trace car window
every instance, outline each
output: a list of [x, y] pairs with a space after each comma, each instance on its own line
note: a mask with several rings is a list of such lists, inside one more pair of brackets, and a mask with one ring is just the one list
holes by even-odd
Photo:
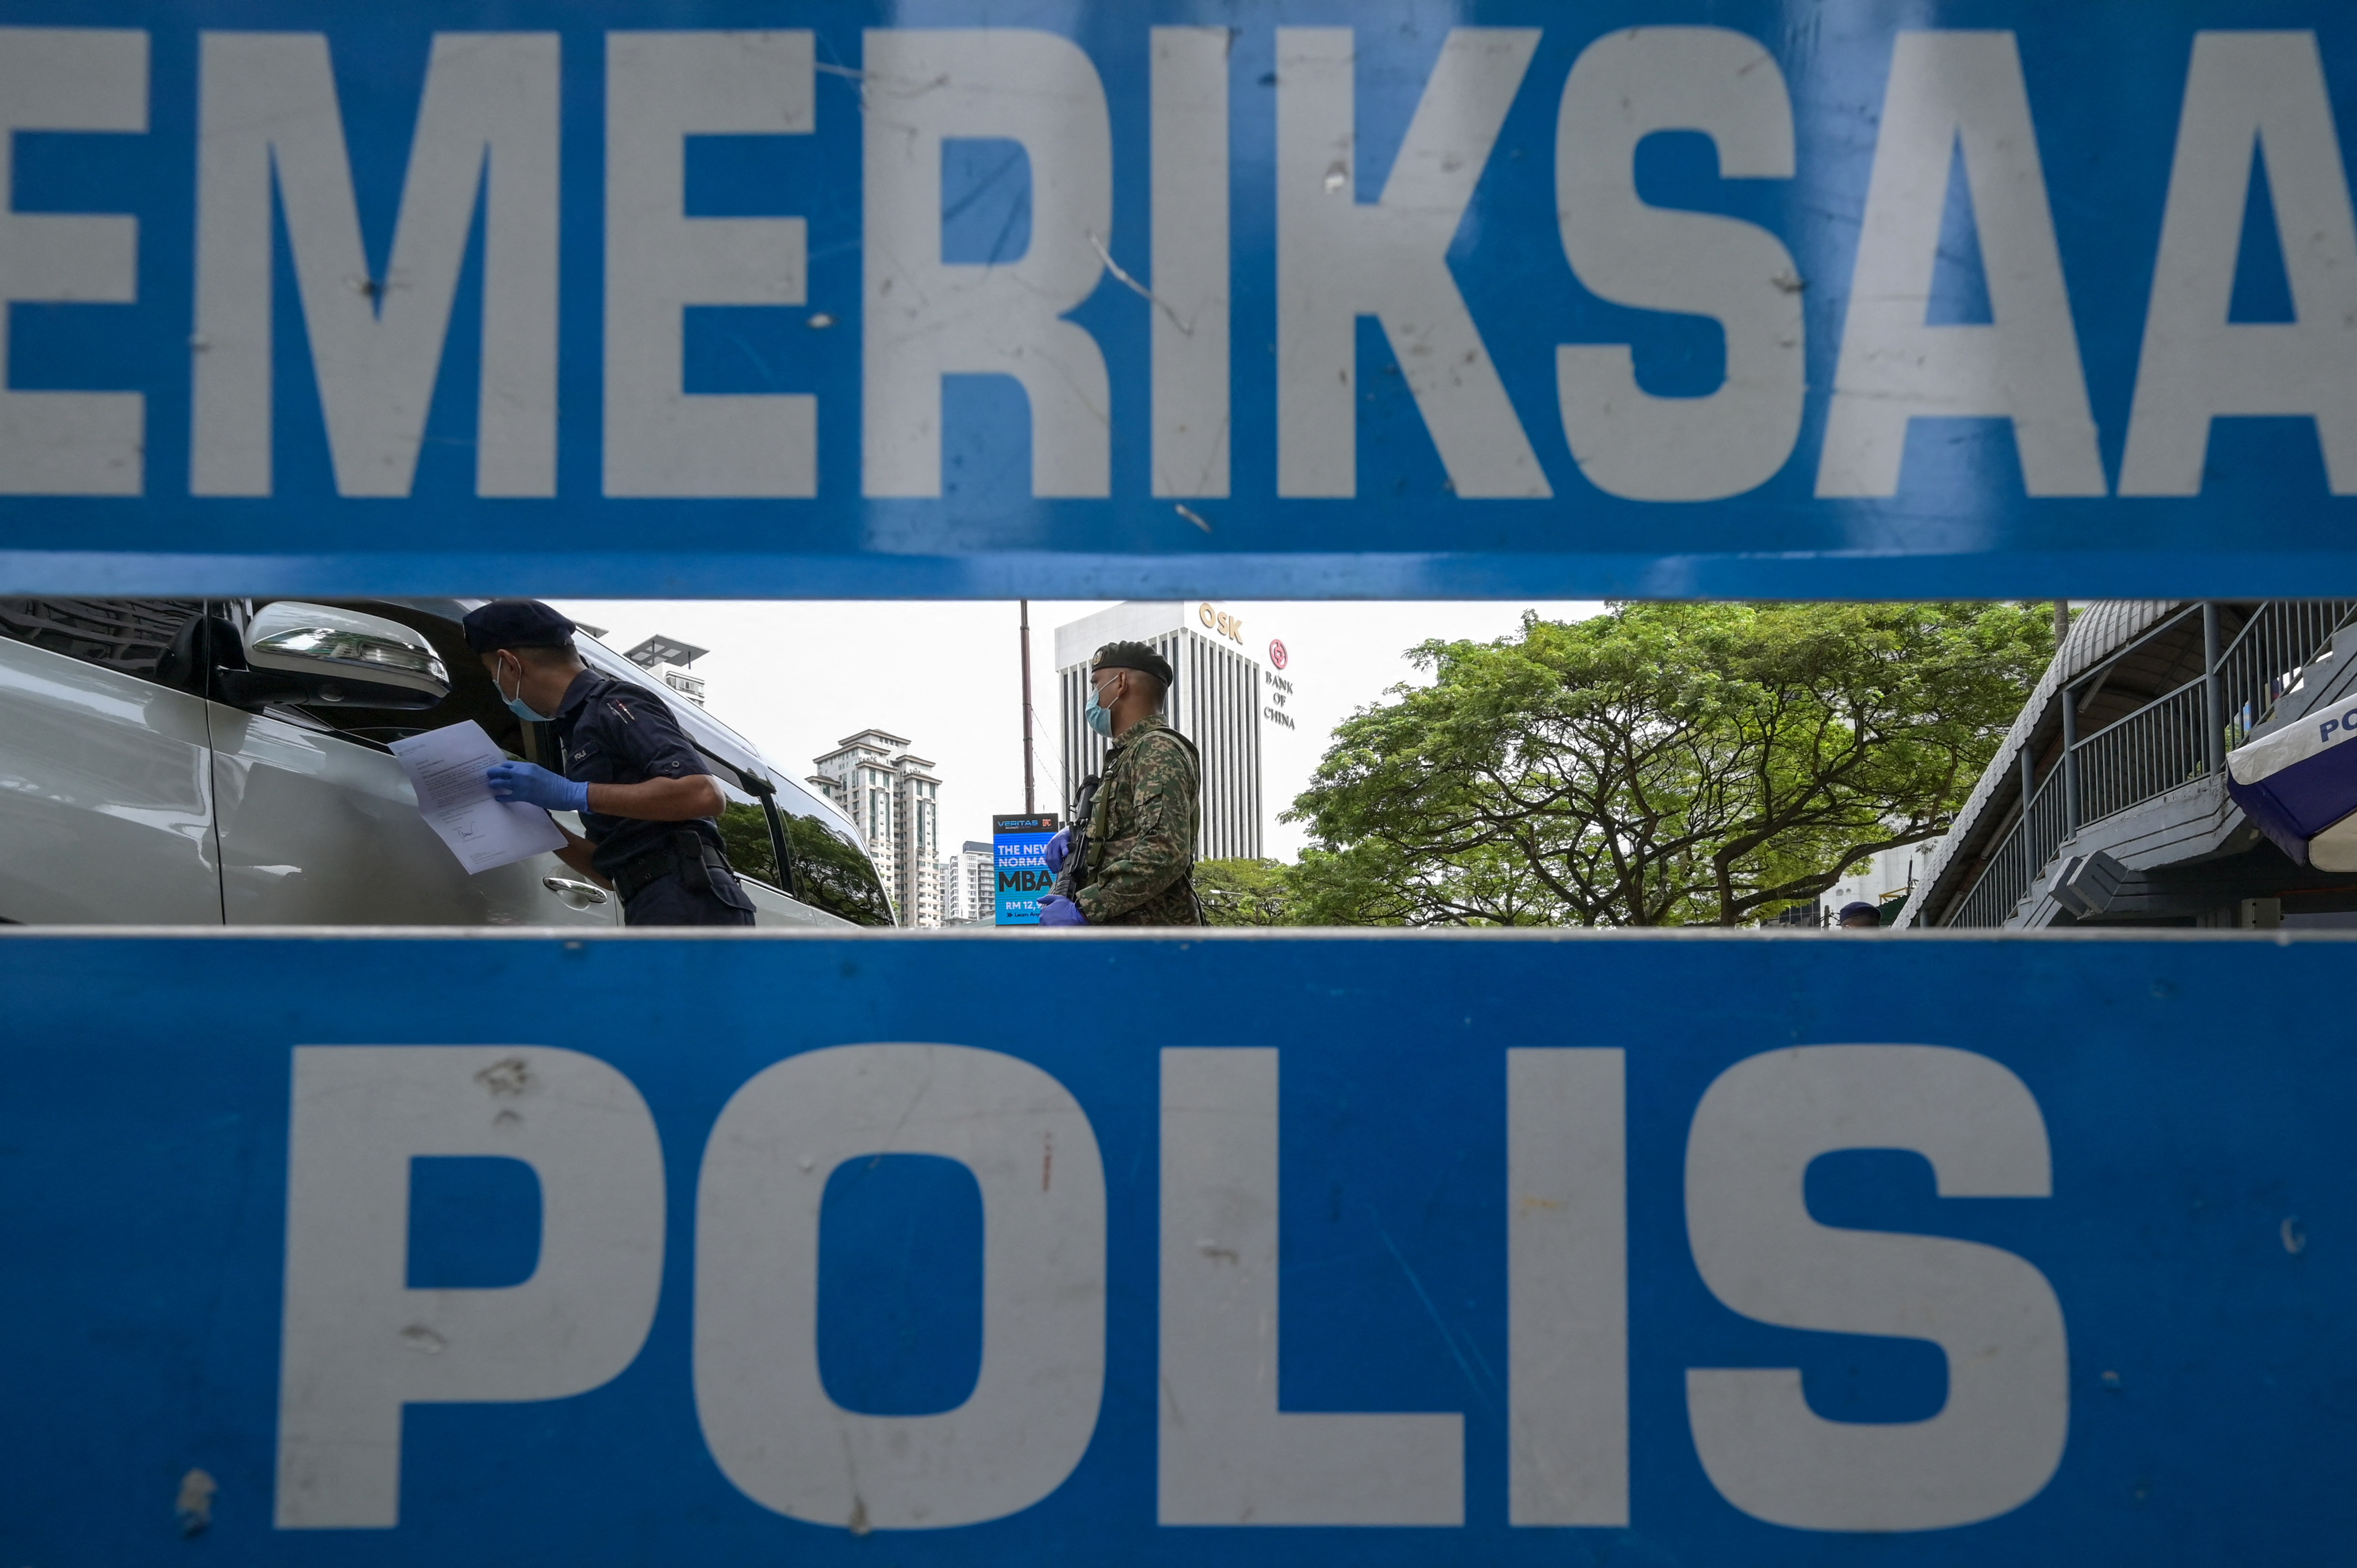
[[897, 924], [888, 899], [865, 851], [819, 815], [791, 814], [782, 793], [778, 803], [786, 825], [795, 875], [795, 892], [802, 901], [861, 926], [891, 926]]
[[766, 811], [729, 779], [716, 770], [714, 776], [722, 791], [726, 806], [716, 822], [729, 863], [736, 872], [784, 892], [789, 886], [780, 869]]
[[[179, 684], [167, 662], [176, 638], [205, 614], [205, 601], [199, 599], [126, 600], [68, 598], [0, 598], [0, 636], [63, 654], [91, 664], [167, 684]], [[165, 675], [158, 675], [158, 664], [167, 664]]]

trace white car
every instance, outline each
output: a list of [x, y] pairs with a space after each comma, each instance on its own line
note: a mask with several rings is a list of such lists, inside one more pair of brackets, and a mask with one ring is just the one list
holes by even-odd
[[[518, 722], [463, 641], [458, 620], [477, 601], [102, 600], [0, 598], [0, 922], [49, 924], [618, 926], [620, 900], [551, 855], [470, 876], [428, 827], [386, 743], [407, 735], [472, 718], [511, 755], [547, 763], [555, 749], [546, 725]], [[893, 925], [892, 908], [850, 821], [766, 761], [749, 743], [586, 635], [577, 643], [589, 666], [662, 695], [714, 771], [728, 801], [721, 830], [763, 926]]]

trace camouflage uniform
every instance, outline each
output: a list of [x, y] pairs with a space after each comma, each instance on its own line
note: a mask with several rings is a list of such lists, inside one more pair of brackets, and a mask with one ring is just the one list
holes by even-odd
[[1085, 860], [1068, 863], [1052, 890], [1076, 901], [1089, 923], [1096, 925], [1200, 925], [1202, 921], [1191, 880], [1200, 816], [1200, 760], [1195, 746], [1158, 715], [1148, 715], [1112, 743], [1087, 825]]

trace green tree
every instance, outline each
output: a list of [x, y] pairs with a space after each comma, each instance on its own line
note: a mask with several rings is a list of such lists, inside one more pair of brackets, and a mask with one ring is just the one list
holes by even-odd
[[1192, 877], [1208, 924], [1218, 926], [1269, 927], [1289, 923], [1287, 868], [1273, 859], [1232, 858], [1197, 862]]
[[1641, 926], [1745, 923], [1822, 893], [1874, 853], [1942, 832], [1996, 746], [2053, 648], [2045, 607], [2000, 603], [1799, 604], [1641, 604], [1570, 625], [1525, 617], [1519, 633], [1490, 643], [1427, 641], [1410, 656], [1434, 677], [1348, 719], [1287, 820], [1308, 822], [1316, 845], [1291, 875], [1296, 918], [1357, 923]]
[[717, 823], [730, 865], [740, 873], [782, 889], [784, 882], [777, 865], [775, 850], [765, 812], [757, 805], [737, 802], [726, 804]]

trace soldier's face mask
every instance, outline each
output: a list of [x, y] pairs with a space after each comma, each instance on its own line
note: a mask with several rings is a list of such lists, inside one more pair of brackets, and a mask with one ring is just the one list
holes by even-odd
[[[1089, 728], [1101, 736], [1110, 738], [1113, 735], [1113, 714], [1102, 700], [1102, 690], [1092, 679], [1084, 712], [1084, 719]], [[1120, 678], [1115, 676], [1114, 683], [1117, 685]]]
[[[503, 650], [499, 657], [494, 671], [495, 686], [506, 705], [517, 717], [531, 722], [550, 723], [554, 715], [544, 714], [528, 706], [521, 698], [521, 687], [523, 671], [521, 659]], [[501, 677], [511, 661], [514, 662], [516, 676], [516, 692], [511, 695]]]

